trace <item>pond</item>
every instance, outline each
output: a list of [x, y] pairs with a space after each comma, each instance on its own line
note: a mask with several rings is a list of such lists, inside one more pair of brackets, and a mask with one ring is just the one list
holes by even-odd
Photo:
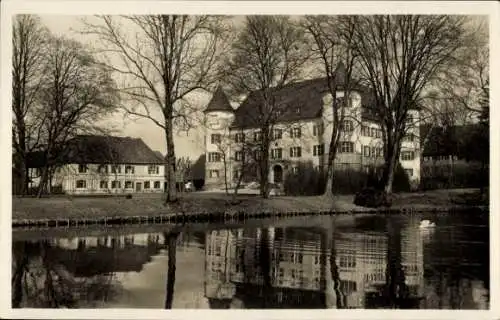
[[12, 303], [14, 308], [219, 308], [364, 308], [489, 309], [489, 231], [488, 212], [450, 212], [441, 214], [359, 215], [334, 215], [248, 221], [244, 223], [222, 224], [159, 225], [122, 227], [36, 230], [13, 230]]

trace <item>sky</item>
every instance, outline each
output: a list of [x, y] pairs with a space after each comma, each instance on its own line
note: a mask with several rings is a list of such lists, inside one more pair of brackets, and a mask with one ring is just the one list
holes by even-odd
[[[159, 151], [164, 155], [166, 152], [166, 141], [163, 129], [154, 124], [151, 120], [136, 117], [116, 115], [102, 122], [104, 126], [113, 128], [116, 135], [140, 138], [153, 150]], [[43, 24], [48, 27], [53, 34], [73, 38], [84, 43], [93, 41], [90, 38], [83, 36], [79, 33], [83, 26], [81, 19], [83, 16], [52, 15], [48, 16], [40, 15]], [[186, 132], [176, 133], [175, 140], [175, 151], [177, 157], [188, 157], [194, 162], [204, 151], [204, 131], [200, 128], [195, 128]], [[204, 93], [197, 93], [192, 97], [195, 102], [197, 108], [203, 110], [210, 100], [212, 94]], [[235, 20], [241, 20], [240, 16]]]
[[[104, 126], [114, 128], [115, 134], [123, 136], [137, 137], [142, 139], [151, 149], [166, 154], [166, 143], [164, 131], [150, 120], [131, 116], [115, 115], [103, 123]], [[88, 36], [84, 36], [80, 32], [83, 28], [83, 24], [81, 20], [84, 16], [58, 15], [41, 15], [42, 23], [48, 27], [53, 34], [69, 37], [85, 43], [91, 44], [96, 40]], [[177, 157], [187, 157], [194, 161], [204, 152], [204, 131], [202, 127], [197, 127], [192, 129], [187, 133], [175, 133], [175, 151]], [[211, 94], [205, 93], [196, 93], [191, 96], [195, 105], [198, 110], [203, 110], [210, 101]], [[241, 25], [245, 16], [234, 16], [232, 22], [236, 25]], [[88, 20], [93, 18], [87, 16]], [[158, 119], [161, 119], [158, 113]]]

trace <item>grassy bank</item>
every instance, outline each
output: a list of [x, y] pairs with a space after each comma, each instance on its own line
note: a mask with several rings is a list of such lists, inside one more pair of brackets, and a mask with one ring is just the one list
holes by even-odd
[[[230, 198], [223, 194], [214, 194], [193, 193], [183, 195], [178, 203], [165, 206], [163, 202], [163, 195], [137, 195], [130, 199], [123, 197], [54, 197], [38, 199], [34, 198], [12, 198], [12, 220], [15, 221], [27, 219], [31, 220], [46, 219], [73, 219], [107, 217], [142, 217], [178, 215], [195, 215], [245, 212], [249, 214], [288, 212], [368, 212], [374, 210], [353, 205], [353, 195], [340, 195], [330, 200], [315, 196], [307, 197], [273, 197], [269, 199], [263, 199], [250, 195], [239, 195], [237, 204], [231, 203]], [[394, 194], [393, 209], [414, 210], [426, 210], [444, 209], [469, 205], [471, 201], [461, 203], [460, 199], [470, 196], [473, 191], [469, 190], [437, 190], [421, 193]]]

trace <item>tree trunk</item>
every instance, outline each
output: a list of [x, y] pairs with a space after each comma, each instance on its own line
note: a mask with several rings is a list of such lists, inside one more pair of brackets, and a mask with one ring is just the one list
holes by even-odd
[[223, 157], [224, 172], [224, 176], [225, 190], [226, 195], [229, 195], [228, 181], [227, 176], [228, 172], [227, 167], [227, 161], [225, 155]]
[[[329, 198], [333, 198], [333, 182], [335, 173], [334, 170], [334, 163], [336, 155], [336, 148], [334, 147], [333, 146], [333, 150], [329, 150], [328, 160], [327, 164], [326, 177], [327, 179], [325, 189], [323, 194], [324, 196]], [[330, 144], [330, 148], [332, 148], [332, 144]]]
[[332, 217], [332, 222], [331, 224], [332, 228], [329, 233], [330, 233], [330, 269], [331, 275], [333, 282], [333, 287], [336, 299], [336, 305], [339, 310], [344, 307], [342, 303], [342, 293], [340, 289], [340, 277], [337, 264], [336, 263], [336, 258], [335, 235], [335, 217]]
[[180, 233], [176, 232], [172, 232], [170, 233], [164, 234], [165, 240], [167, 242], [168, 250], [168, 268], [167, 275], [166, 292], [165, 305], [165, 309], [172, 309], [172, 305], [173, 301], [176, 271], [176, 251], [177, 239]]
[[48, 178], [49, 173], [49, 169], [47, 165], [45, 165], [42, 170], [42, 174], [40, 178], [40, 182], [39, 184], [37, 197], [40, 198], [46, 193], [47, 184], [49, 179]]
[[28, 263], [28, 254], [25, 249], [26, 243], [13, 243], [13, 257], [16, 263], [15, 266], [15, 270], [12, 279], [12, 308], [19, 308], [22, 302], [23, 296], [22, 280]]
[[167, 124], [165, 130], [166, 140], [167, 146], [166, 163], [165, 178], [167, 183], [166, 194], [166, 203], [171, 203], [177, 201], [176, 176], [176, 161], [174, 145], [173, 130], [173, 123], [171, 115], [170, 117], [166, 117]]
[[396, 144], [388, 148], [389, 152], [385, 158], [385, 163], [383, 176], [383, 180], [384, 192], [388, 195], [392, 195], [392, 189], [394, 177], [396, 166], [398, 159], [397, 145]]
[[268, 125], [261, 128], [261, 135], [262, 133], [261, 140], [262, 138], [261, 147], [260, 172], [260, 193], [261, 197], [265, 198], [269, 198], [269, 182], [268, 178], [269, 174], [269, 152], [270, 142], [269, 133], [270, 129]]

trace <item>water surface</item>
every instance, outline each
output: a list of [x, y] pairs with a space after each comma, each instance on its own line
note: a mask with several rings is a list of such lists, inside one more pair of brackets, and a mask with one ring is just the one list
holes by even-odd
[[13, 231], [12, 298], [13, 307], [58, 308], [329, 308], [410, 308], [433, 309], [487, 309], [489, 297], [489, 238], [488, 213], [471, 212], [434, 215], [410, 214], [391, 216], [341, 215], [260, 220], [222, 225], [149, 226], [100, 229], [80, 229]]

